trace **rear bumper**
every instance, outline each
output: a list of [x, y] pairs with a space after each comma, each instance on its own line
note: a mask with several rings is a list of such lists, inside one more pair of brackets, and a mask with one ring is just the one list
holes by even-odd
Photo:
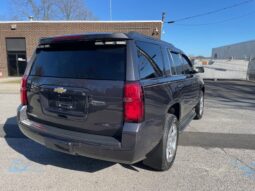
[[19, 127], [24, 134], [31, 139], [49, 148], [69, 154], [85, 156], [98, 159], [103, 160], [122, 163], [131, 164], [135, 163], [144, 159], [147, 153], [148, 148], [144, 148], [144, 140], [142, 128], [142, 124], [125, 123], [123, 127], [123, 131], [122, 135], [121, 142], [118, 140], [112, 137], [88, 134], [65, 130], [58, 128], [42, 124], [32, 121], [27, 118], [26, 111], [26, 106], [19, 106], [17, 115]]

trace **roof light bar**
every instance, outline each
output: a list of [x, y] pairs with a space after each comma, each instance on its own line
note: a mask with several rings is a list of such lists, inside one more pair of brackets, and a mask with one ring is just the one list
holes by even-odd
[[97, 41], [96, 43], [95, 41], [95, 45], [104, 45], [104, 42]]
[[126, 45], [126, 41], [116, 41], [116, 44], [119, 45]]
[[113, 41], [107, 41], [106, 40], [105, 45], [112, 45], [117, 44]]
[[95, 45], [126, 45], [126, 41], [108, 41], [102, 42], [104, 41], [97, 41], [96, 40]]

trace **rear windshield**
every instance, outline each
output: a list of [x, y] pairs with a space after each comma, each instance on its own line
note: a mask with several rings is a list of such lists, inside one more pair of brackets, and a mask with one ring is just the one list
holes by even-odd
[[95, 43], [87, 43], [78, 43], [58, 44], [48, 45], [43, 48], [38, 48], [36, 51], [36, 56], [32, 64], [32, 69], [30, 75], [35, 76], [50, 77], [65, 78], [88, 79], [111, 80], [125, 80], [125, 71], [126, 53], [126, 49], [125, 45], [95, 45]]

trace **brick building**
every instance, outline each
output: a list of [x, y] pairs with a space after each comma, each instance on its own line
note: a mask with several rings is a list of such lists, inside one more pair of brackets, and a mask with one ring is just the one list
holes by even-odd
[[38, 42], [39, 38], [43, 37], [67, 34], [79, 33], [92, 32], [125, 32], [134, 31], [139, 32], [146, 35], [156, 37], [154, 38], [160, 38], [161, 34], [162, 21], [116, 21], [112, 22], [102, 21], [21, 21], [19, 22], [0, 22], [0, 77], [13, 76], [17, 76], [21, 75], [26, 65], [26, 60], [30, 58]]

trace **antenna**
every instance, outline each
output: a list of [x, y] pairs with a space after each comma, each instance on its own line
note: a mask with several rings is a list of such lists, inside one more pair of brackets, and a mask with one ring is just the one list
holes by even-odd
[[166, 16], [166, 13], [164, 12], [162, 12], [162, 22], [161, 31], [163, 35], [165, 34], [164, 27], [165, 20]]
[[110, 19], [112, 22], [112, 0], [108, 0], [110, 1]]

